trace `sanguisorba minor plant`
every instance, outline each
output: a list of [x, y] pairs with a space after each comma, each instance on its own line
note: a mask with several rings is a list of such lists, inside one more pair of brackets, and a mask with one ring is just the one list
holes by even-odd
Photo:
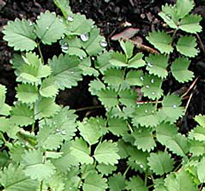
[[[119, 41], [123, 52], [105, 51], [107, 44], [92, 21], [79, 14], [72, 14], [67, 0], [53, 0], [64, 16], [59, 16], [48, 11], [41, 13], [35, 22], [23, 19], [8, 22], [3, 31], [5, 41], [21, 54], [15, 54], [11, 63], [17, 77], [16, 97], [17, 101], [11, 106], [5, 103], [6, 86], [0, 85], [0, 142], [1, 146], [0, 159], [0, 190], [9, 191], [103, 191], [107, 190], [114, 191], [128, 190], [135, 191], [201, 191], [205, 182], [205, 116], [199, 115], [195, 117], [198, 126], [185, 135], [179, 133], [176, 124], [177, 120], [184, 115], [185, 109], [181, 105], [181, 96], [174, 94], [163, 94], [162, 83], [171, 75], [181, 84], [192, 80], [194, 76], [193, 72], [188, 70], [191, 59], [198, 54], [196, 34], [202, 30], [200, 23], [201, 17], [190, 13], [194, 6], [194, 2], [190, 0], [179, 0], [173, 5], [164, 5], [159, 15], [167, 25], [167, 27], [174, 29], [172, 35], [164, 31], [151, 32], [147, 39], [159, 52], [159, 54], [149, 54], [146, 58], [142, 52], [133, 53], [134, 46], [131, 41]], [[74, 110], [56, 104], [55, 99], [59, 92], [77, 85], [78, 81], [82, 80], [85, 75], [94, 76], [95, 80], [90, 81], [89, 90], [92, 95], [97, 97], [106, 110], [105, 116], [85, 117], [82, 121], [78, 121]], [[41, 44], [49, 45], [58, 41], [62, 49], [62, 54], [53, 57], [45, 63], [41, 49]], [[174, 51], [177, 58], [171, 59]]]

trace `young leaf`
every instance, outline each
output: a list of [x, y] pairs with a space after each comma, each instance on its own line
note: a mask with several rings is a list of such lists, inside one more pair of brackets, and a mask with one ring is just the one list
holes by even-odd
[[140, 78], [144, 79], [143, 78], [143, 76], [144, 76], [142, 72], [142, 71], [139, 70], [139, 71], [132, 70], [128, 72], [126, 76], [126, 81], [129, 85], [134, 86], [142, 86], [143, 84], [142, 80]]
[[14, 47], [14, 50], [27, 51], [33, 50], [37, 45], [36, 41], [35, 43], [36, 36], [34, 32], [34, 28], [33, 24], [28, 21], [23, 19], [24, 20], [15, 19], [15, 21], [9, 21], [7, 25], [5, 26], [3, 31], [4, 35], [3, 39], [7, 41], [9, 46]]
[[162, 53], [166, 53], [168, 54], [172, 52], [173, 51], [173, 47], [171, 45], [172, 40], [171, 36], [164, 32], [153, 32], [149, 34], [150, 35], [145, 38], [150, 42], [150, 43]]
[[133, 135], [135, 139], [134, 145], [137, 146], [138, 149], [142, 149], [142, 151], [146, 151], [151, 152], [149, 151], [153, 150], [156, 145], [155, 141], [154, 141], [152, 133], [149, 129], [145, 128], [143, 129], [140, 130], [142, 131], [135, 131], [133, 134]]
[[127, 59], [128, 59], [132, 56], [134, 47], [134, 44], [130, 41], [125, 41], [127, 42], [121, 41], [120, 40], [120, 45], [123, 50], [125, 54]]
[[30, 103], [34, 103], [38, 98], [38, 90], [37, 86], [29, 84], [19, 84], [16, 89], [17, 92], [16, 96], [20, 102], [28, 104]]
[[144, 55], [141, 53], [137, 53], [135, 56], [130, 59], [129, 59], [127, 67], [130, 68], [132, 68], [137, 69], [146, 65], [145, 61], [142, 59]]
[[126, 181], [126, 189], [132, 191], [148, 191], [148, 189], [145, 185], [142, 179], [138, 176], [134, 176], [128, 181]]
[[111, 191], [118, 191], [125, 190], [125, 186], [126, 186], [125, 182], [125, 178], [120, 174], [114, 174], [113, 176], [109, 177], [109, 182], [108, 182], [110, 190]]
[[144, 76], [143, 82], [143, 86], [141, 90], [144, 94], [144, 96], [147, 96], [148, 98], [153, 100], [158, 99], [163, 95], [163, 90], [161, 88], [161, 79], [156, 76], [152, 75], [148, 75], [148, 74]]
[[193, 9], [194, 5], [194, 1], [192, 0], [177, 0], [176, 3], [176, 5], [177, 17], [180, 19], [184, 17]]
[[59, 57], [54, 56], [52, 59], [53, 60], [49, 60], [49, 64], [52, 69], [52, 74], [54, 77], [57, 85], [59, 89], [63, 90], [66, 88], [71, 88], [72, 86], [76, 86], [78, 81], [82, 80], [81, 72], [83, 71], [78, 67], [79, 63], [79, 60], [74, 56], [69, 56], [68, 54], [64, 55], [61, 54]]
[[104, 191], [106, 190], [108, 186], [107, 185], [106, 180], [105, 178], [101, 178], [103, 177], [99, 174], [95, 173], [89, 173], [87, 177], [86, 176], [85, 181], [83, 185], [83, 191]]
[[160, 175], [164, 175], [162, 174], [167, 173], [171, 171], [172, 171], [174, 163], [174, 162], [171, 158], [169, 154], [166, 152], [159, 152], [157, 153], [151, 153], [149, 158], [148, 159], [148, 164], [155, 174]]
[[190, 62], [191, 61], [186, 58], [180, 57], [182, 58], [175, 59], [175, 60], [172, 64], [171, 68], [172, 74], [177, 81], [181, 83], [187, 82], [193, 79], [194, 75], [193, 72], [188, 70], [188, 69]]
[[191, 15], [188, 15], [181, 20], [180, 23], [179, 28], [184, 31], [186, 32], [195, 34], [202, 31], [202, 27], [200, 25], [200, 21], [202, 20], [201, 16], [197, 15], [189, 14]]
[[146, 58], [147, 66], [146, 68], [149, 72], [149, 74], [153, 74], [159, 77], [160, 78], [166, 78], [168, 74], [168, 73], [166, 69], [168, 65], [168, 57], [164, 55], [155, 55], [151, 54], [150, 56]]
[[27, 176], [25, 174], [22, 167], [20, 166], [16, 166], [11, 163], [10, 164], [7, 168], [4, 168], [3, 171], [0, 171], [0, 181], [4, 188], [4, 191], [36, 191], [39, 187], [39, 183], [31, 179]]
[[113, 143], [110, 141], [105, 141], [103, 142], [98, 144], [94, 152], [94, 157], [99, 163], [103, 163], [108, 165], [109, 164], [113, 165], [118, 163], [118, 161], [120, 158], [120, 157], [117, 153], [119, 149], [118, 148], [117, 143]]
[[37, 35], [41, 40], [43, 44], [47, 44], [49, 45], [55, 42], [61, 38], [62, 37], [63, 37], [65, 31], [65, 27], [64, 25], [56, 15], [51, 13], [48, 11], [44, 12], [46, 13], [41, 13], [38, 20], [36, 22], [37, 24], [36, 29], [36, 33]]
[[117, 95], [116, 91], [111, 89], [104, 89], [102, 90], [101, 90], [97, 92], [97, 97], [98, 95], [99, 99], [105, 107], [110, 108], [116, 106], [118, 104]]
[[178, 41], [176, 47], [177, 51], [178, 51], [183, 55], [187, 56], [188, 57], [195, 57], [198, 53], [199, 52], [196, 48], [197, 44], [196, 42], [196, 38], [193, 36], [189, 36], [185, 35], [187, 36], [182, 36]]
[[104, 81], [110, 85], [110, 86], [116, 88], [114, 87], [119, 87], [120, 84], [123, 83], [124, 79], [124, 74], [123, 70], [114, 68], [113, 68], [106, 70], [104, 73], [104, 78], [103, 76]]
[[76, 138], [75, 140], [71, 141], [71, 148], [70, 146], [71, 151], [70, 154], [74, 156], [75, 156], [79, 163], [80, 162], [82, 164], [91, 164], [93, 163], [93, 159], [94, 158], [90, 157], [90, 148], [88, 148], [87, 143], [81, 138]]
[[21, 103], [17, 104], [12, 108], [11, 113], [11, 121], [16, 124], [22, 127], [23, 126], [27, 126], [33, 124], [35, 122], [34, 118], [33, 114], [34, 116], [33, 110], [30, 109], [30, 107], [24, 104], [19, 104]]
[[58, 91], [57, 84], [56, 86], [55, 79], [52, 77], [44, 79], [41, 85], [39, 92], [42, 95], [40, 96], [47, 97], [55, 97], [57, 95]]

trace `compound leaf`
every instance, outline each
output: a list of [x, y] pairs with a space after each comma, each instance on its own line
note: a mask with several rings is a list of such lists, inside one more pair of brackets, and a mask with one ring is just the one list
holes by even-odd
[[84, 121], [80, 123], [79, 121], [78, 126], [78, 128], [82, 137], [83, 137], [86, 142], [88, 142], [89, 145], [92, 145], [98, 142], [98, 140], [102, 135], [106, 133], [106, 121], [101, 118], [91, 118], [88, 120], [84, 120]]
[[31, 177], [31, 179], [36, 179], [40, 181], [46, 179], [50, 178], [55, 172], [55, 168], [53, 164], [49, 161], [45, 161], [47, 162], [43, 163], [43, 154], [41, 151], [37, 150], [28, 150], [30, 151], [26, 151], [24, 155], [22, 157], [22, 163], [25, 167], [25, 169], [24, 171], [26, 175]]
[[[173, 173], [168, 176], [167, 177], [165, 180], [165, 185], [168, 191], [185, 191], [183, 190], [190, 191], [196, 191], [198, 190], [195, 185], [195, 183], [194, 183], [191, 175], [187, 172], [183, 170], [182, 170], [177, 173]], [[186, 184], [183, 183], [186, 182]]]
[[204, 156], [198, 164], [197, 167], [197, 174], [199, 179], [201, 183], [205, 183], [205, 176], [204, 172], [205, 166], [205, 158]]
[[146, 151], [151, 152], [149, 151], [153, 150], [156, 145], [156, 144], [153, 137], [152, 132], [147, 128], [142, 128], [144, 129], [140, 129], [140, 131], [136, 131], [133, 135], [135, 139], [134, 144], [138, 149], [142, 149], [142, 151]]
[[191, 61], [186, 58], [179, 58], [175, 60], [172, 64], [171, 68], [172, 74], [177, 81], [181, 83], [187, 82], [193, 79], [194, 75], [193, 72], [188, 70], [188, 69], [190, 62]]
[[52, 60], [49, 60], [49, 64], [52, 69], [52, 74], [54, 77], [57, 85], [59, 89], [63, 90], [66, 88], [71, 88], [72, 86], [76, 86], [78, 81], [82, 80], [82, 76], [81, 75], [82, 71], [79, 67], [79, 59], [75, 56], [69, 56], [69, 54], [63, 55], [62, 54], [58, 57], [54, 56]]
[[119, 92], [120, 99], [119, 100], [120, 102], [126, 106], [131, 107], [135, 106], [135, 105], [137, 101], [138, 96], [136, 92], [135, 92], [131, 89], [126, 89], [128, 90], [123, 90]]
[[126, 188], [127, 190], [136, 191], [148, 191], [148, 189], [145, 185], [142, 179], [138, 176], [130, 178], [130, 180], [128, 181], [126, 181], [126, 186], [127, 184]]
[[14, 49], [14, 50], [27, 51], [33, 50], [37, 45], [36, 41], [35, 43], [36, 36], [34, 32], [34, 27], [32, 23], [28, 21], [23, 19], [24, 20], [15, 19], [15, 21], [9, 21], [7, 25], [5, 26], [3, 31], [4, 35], [4, 40], [8, 41], [8, 45], [15, 48]]
[[116, 106], [118, 104], [117, 95], [116, 91], [112, 89], [110, 89], [106, 88], [108, 89], [103, 89], [98, 91], [97, 94], [97, 95], [99, 98], [99, 99], [105, 107], [110, 108]]
[[36, 102], [35, 107], [35, 116], [37, 119], [41, 119], [41, 118], [54, 116], [60, 109], [60, 106], [55, 103], [55, 98], [46, 98], [42, 97]]
[[33, 114], [33, 110], [29, 109], [31, 108], [25, 104], [20, 103], [18, 104], [17, 104], [12, 108], [11, 113], [11, 121], [16, 124], [22, 127], [23, 126], [27, 126], [33, 124], [35, 122]]
[[17, 93], [16, 96], [20, 102], [28, 104], [31, 103], [35, 103], [33, 102], [37, 101], [38, 97], [38, 90], [37, 86], [29, 84], [19, 84], [16, 89]]
[[124, 133], [125, 135], [128, 130], [128, 127], [126, 121], [120, 118], [110, 118], [108, 121], [108, 130], [114, 134], [114, 135], [119, 136], [123, 136]]
[[146, 38], [150, 43], [162, 53], [166, 53], [168, 54], [172, 52], [173, 51], [173, 47], [171, 45], [172, 40], [171, 36], [164, 32], [151, 32]]
[[195, 127], [192, 131], [189, 132], [189, 137], [190, 139], [194, 139], [200, 141], [205, 141], [205, 128], [200, 126]]
[[148, 98], [153, 100], [158, 99], [163, 95], [163, 91], [160, 87], [161, 81], [161, 79], [156, 76], [152, 75], [145, 75], [142, 82], [143, 82], [143, 86], [141, 90], [144, 94], [144, 96], [148, 97]]
[[18, 167], [12, 164], [11, 163], [8, 167], [3, 169], [4, 170], [0, 172], [0, 181], [4, 188], [4, 191], [26, 191], [30, 190], [31, 191], [36, 191], [38, 187], [39, 189], [39, 185], [36, 181], [32, 180], [27, 176], [25, 174], [22, 167], [20, 166], [18, 166]]
[[54, 97], [56, 96], [58, 92], [58, 88], [55, 82], [55, 79], [52, 77], [44, 79], [41, 85], [39, 92], [41, 96], [46, 97]]
[[124, 74], [123, 70], [114, 68], [113, 68], [106, 70], [104, 73], [104, 78], [103, 76], [104, 81], [110, 85], [112, 87], [119, 87], [120, 84], [123, 83], [124, 79]]
[[[179, 19], [185, 17], [194, 7], [194, 1], [192, 0], [177, 0], [176, 3], [176, 10], [177, 16]], [[185, 5], [187, 6], [184, 6]]]
[[132, 123], [136, 126], [140, 125], [142, 126], [149, 127], [153, 127], [159, 124], [159, 119], [158, 115], [155, 110], [155, 107], [150, 104], [145, 104], [141, 105], [138, 105], [135, 109], [132, 120]]
[[157, 153], [151, 153], [149, 158], [148, 159], [148, 164], [153, 172], [158, 175], [162, 175], [171, 171], [172, 171], [174, 163], [174, 162], [171, 158], [169, 154], [166, 152], [159, 152]]
[[195, 120], [200, 126], [205, 127], [205, 115], [198, 114], [200, 115], [195, 116], [194, 120], [195, 118]]
[[120, 174], [114, 174], [113, 176], [109, 177], [109, 182], [108, 182], [110, 190], [111, 191], [118, 191], [125, 190], [125, 186], [126, 186], [125, 182], [125, 178]]
[[166, 69], [168, 65], [168, 57], [164, 55], [155, 55], [151, 54], [150, 56], [146, 58], [147, 66], [146, 68], [149, 72], [149, 74], [153, 74], [161, 78], [166, 78], [168, 74], [167, 70]]
[[188, 141], [186, 137], [180, 134], [175, 135], [172, 139], [171, 138], [168, 142], [167, 140], [167, 144], [166, 146], [174, 153], [179, 156], [180, 156], [184, 157], [189, 150]]
[[138, 71], [132, 70], [128, 72], [126, 76], [126, 81], [129, 85], [134, 86], [142, 86], [143, 84], [142, 80], [140, 78], [144, 79], [143, 78], [143, 74], [142, 71]]
[[197, 15], [189, 14], [191, 15], [188, 15], [181, 20], [180, 23], [179, 28], [184, 31], [186, 32], [195, 34], [202, 31], [202, 27], [201, 27], [199, 22], [202, 20], [201, 16]]
[[109, 164], [113, 165], [117, 163], [118, 163], [118, 159], [120, 159], [120, 157], [117, 153], [119, 149], [118, 148], [117, 143], [114, 143], [110, 141], [105, 141], [103, 142], [98, 144], [94, 152], [94, 157], [99, 163], [103, 163], [108, 165]]
[[105, 191], [107, 188], [108, 187], [106, 181], [107, 181], [105, 178], [101, 178], [103, 177], [99, 174], [92, 172], [90, 173], [89, 173], [85, 179], [85, 181], [83, 185], [83, 191]]
[[182, 104], [181, 103], [181, 98], [179, 96], [172, 94], [174, 95], [171, 95], [165, 96], [162, 102], [162, 106], [163, 106], [159, 111], [159, 116], [160, 114], [161, 118], [162, 121], [174, 123], [178, 118], [183, 116], [184, 112], [184, 108], [179, 106]]
[[169, 143], [167, 142], [173, 138], [171, 137], [175, 137], [173, 136], [177, 135], [178, 132], [176, 126], [172, 124], [168, 123], [163, 123], [159, 124], [156, 128], [156, 134], [157, 140], [163, 145], [165, 146]]
[[55, 14], [51, 13], [48, 11], [44, 12], [46, 13], [41, 13], [39, 17], [36, 22], [37, 24], [36, 29], [36, 33], [37, 35], [41, 40], [43, 44], [47, 44], [49, 45], [55, 42], [61, 38], [62, 37], [63, 37], [65, 31], [65, 27], [63, 23], [60, 20]]
[[80, 162], [82, 164], [91, 164], [93, 163], [93, 159], [94, 158], [90, 157], [90, 151], [89, 147], [88, 147], [86, 142], [81, 138], [76, 138], [75, 140], [71, 141], [71, 148], [70, 146], [71, 151], [70, 154], [74, 156], [75, 156], [79, 163]]
[[187, 36], [182, 36], [178, 41], [176, 47], [177, 51], [181, 53], [181, 54], [186, 56], [189, 57], [195, 57], [198, 53], [199, 52], [196, 48], [197, 44], [196, 42], [196, 38], [194, 36], [190, 36], [186, 35]]
[[129, 59], [127, 67], [130, 68], [132, 68], [137, 69], [146, 65], [145, 61], [142, 59], [144, 55], [141, 53], [137, 53], [135, 56], [130, 59]]

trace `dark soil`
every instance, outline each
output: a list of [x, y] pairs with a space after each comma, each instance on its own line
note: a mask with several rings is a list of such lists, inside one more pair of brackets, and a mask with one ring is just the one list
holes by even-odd
[[[162, 4], [175, 2], [172, 0], [168, 0], [164, 1], [158, 0], [80, 0], [70, 0], [70, 4], [74, 12], [79, 12], [86, 15], [87, 18], [92, 18], [95, 22], [97, 26], [101, 29], [101, 33], [105, 36], [109, 44], [108, 48], [117, 49], [119, 48], [117, 42], [111, 42], [111, 37], [115, 34], [124, 30], [126, 22], [130, 23], [132, 27], [140, 29], [138, 36], [142, 39], [144, 44], [149, 45], [149, 43], [145, 40], [145, 36], [151, 31], [161, 29], [162, 22], [158, 15]], [[201, 47], [205, 45], [205, 36], [201, 32], [200, 37], [203, 44], [200, 47], [201, 53], [194, 59], [193, 59], [190, 67], [198, 79], [194, 87], [189, 93], [183, 103], [187, 108], [186, 116], [178, 123], [181, 127], [181, 130], [185, 132], [194, 126], [193, 117], [200, 113], [205, 114], [205, 58]], [[0, 0], [0, 32], [1, 32], [3, 27], [7, 22], [9, 20], [13, 20], [16, 18], [24, 18], [34, 20], [40, 13], [46, 10], [55, 11], [59, 12], [51, 0], [26, 0], [22, 1], [14, 0]], [[12, 58], [13, 50], [7, 46], [7, 43], [2, 40], [3, 35], [0, 33], [0, 79], [0, 83], [6, 85], [8, 89], [7, 98], [7, 103], [12, 104], [15, 99], [15, 76], [10, 66], [9, 61]], [[85, 107], [92, 106], [93, 100], [87, 89], [90, 78], [85, 78], [84, 81], [79, 83], [78, 87], [61, 93], [58, 102], [64, 105], [70, 105], [71, 108], [79, 109]], [[184, 89], [188, 89], [192, 83], [180, 84], [170, 77], [163, 85], [164, 92], [178, 92]], [[203, 18], [201, 23], [204, 28], [205, 24], [205, 0], [196, 0], [196, 7], [193, 12], [200, 14]], [[45, 58], [49, 58], [55, 54], [59, 54], [59, 46], [55, 44], [48, 50], [45, 46], [43, 50]], [[97, 110], [94, 114], [98, 114]], [[192, 96], [190, 100], [190, 95]]]

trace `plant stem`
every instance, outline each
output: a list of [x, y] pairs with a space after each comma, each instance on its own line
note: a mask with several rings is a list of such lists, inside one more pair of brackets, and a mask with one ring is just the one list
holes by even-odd
[[42, 52], [40, 47], [40, 43], [37, 43], [37, 47], [41, 58], [41, 61], [44, 65], [44, 60]]
[[40, 191], [44, 190], [43, 189], [43, 179], [40, 184]]
[[125, 178], [127, 173], [131, 167], [129, 165], [124, 172], [123, 175], [124, 179]]

